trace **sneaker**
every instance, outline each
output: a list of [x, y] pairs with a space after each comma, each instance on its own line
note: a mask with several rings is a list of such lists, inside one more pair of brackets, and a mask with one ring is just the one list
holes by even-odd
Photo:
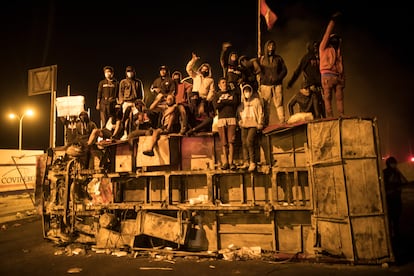
[[124, 135], [119, 139], [123, 141], [124, 141], [128, 139], [128, 137], [126, 133], [124, 133]]
[[234, 170], [233, 171], [237, 169], [237, 166], [235, 164], [231, 164], [230, 166], [230, 170]]
[[283, 201], [282, 206], [288, 206], [289, 205], [288, 202], [284, 202]]
[[241, 165], [240, 169], [245, 170], [247, 170], [249, 167], [249, 163], [248, 162], [244, 162], [242, 166]]
[[256, 169], [256, 164], [254, 163], [250, 163], [249, 167], [248, 168], [249, 173], [250, 172], [254, 172]]
[[230, 167], [228, 163], [226, 163], [220, 168], [223, 170], [228, 170]]
[[148, 151], [143, 151], [143, 154], [149, 156], [154, 156], [154, 152], [151, 150], [146, 150]]

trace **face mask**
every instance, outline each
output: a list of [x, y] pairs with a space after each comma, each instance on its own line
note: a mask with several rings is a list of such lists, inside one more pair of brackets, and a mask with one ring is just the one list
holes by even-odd
[[80, 116], [80, 120], [83, 122], [87, 122], [88, 117], [86, 116], [82, 116], [84, 115]]
[[132, 78], [134, 75], [134, 73], [132, 72], [127, 72], [127, 76], [128, 78]]
[[108, 72], [109, 73], [105, 73], [105, 78], [110, 79], [112, 78], [112, 73]]
[[244, 96], [247, 100], [248, 99], [251, 97], [252, 93], [250, 91], [248, 92], [244, 92]]
[[207, 77], [209, 74], [209, 72], [207, 71], [203, 71], [201, 72], [203, 76], [203, 77]]

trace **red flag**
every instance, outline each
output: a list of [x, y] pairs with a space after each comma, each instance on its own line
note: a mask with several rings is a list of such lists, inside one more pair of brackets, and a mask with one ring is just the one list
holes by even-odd
[[277, 15], [269, 8], [265, 0], [259, 0], [260, 2], [260, 12], [261, 14], [265, 19], [267, 25], [267, 29], [270, 30], [274, 27], [273, 26], [277, 19]]

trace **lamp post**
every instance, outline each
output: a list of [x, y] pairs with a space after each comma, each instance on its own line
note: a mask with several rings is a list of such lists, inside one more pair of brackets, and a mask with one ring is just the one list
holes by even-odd
[[22, 149], [22, 126], [23, 120], [26, 115], [28, 116], [32, 116], [33, 115], [33, 111], [29, 109], [30, 110], [27, 110], [20, 116], [16, 114], [13, 113], [9, 114], [9, 118], [11, 119], [18, 118], [19, 120], [19, 151], [23, 150]]

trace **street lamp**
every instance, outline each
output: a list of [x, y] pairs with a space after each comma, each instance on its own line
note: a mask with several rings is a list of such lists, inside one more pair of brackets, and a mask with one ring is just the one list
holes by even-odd
[[21, 151], [22, 147], [22, 125], [23, 119], [26, 115], [29, 116], [33, 116], [33, 111], [29, 109], [30, 110], [28, 110], [20, 116], [18, 115], [13, 113], [9, 114], [9, 118], [11, 119], [18, 118], [19, 120], [19, 151]]

